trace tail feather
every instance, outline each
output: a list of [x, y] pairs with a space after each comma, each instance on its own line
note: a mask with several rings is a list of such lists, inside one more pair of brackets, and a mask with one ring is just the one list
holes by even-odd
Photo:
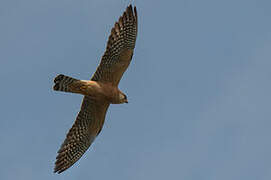
[[80, 80], [76, 79], [75, 79], [71, 77], [63, 75], [64, 74], [61, 74], [57, 76], [54, 80], [55, 85], [54, 85], [53, 89], [56, 91], [72, 92], [71, 91], [71, 89], [70, 91], [69, 86], [73, 83]]

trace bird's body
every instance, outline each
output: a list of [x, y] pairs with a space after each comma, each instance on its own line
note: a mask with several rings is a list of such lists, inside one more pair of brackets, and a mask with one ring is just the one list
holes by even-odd
[[90, 80], [80, 80], [60, 74], [56, 77], [54, 81], [55, 84], [53, 88], [54, 90], [81, 94], [85, 96], [82, 103], [80, 112], [78, 114], [75, 122], [69, 131], [64, 142], [59, 149], [54, 171], [60, 173], [72, 166], [77, 161], [78, 161], [101, 131], [103, 126], [107, 110], [110, 104], [118, 104], [127, 103], [127, 96], [119, 90], [118, 85], [123, 75], [130, 63], [133, 55], [137, 33], [137, 12], [135, 6], [133, 10], [131, 4], [115, 24], [111, 31], [105, 52], [97, 69]]
[[[119, 104], [123, 103], [120, 98], [120, 94], [125, 94], [119, 90], [117, 86], [116, 86], [110, 82], [104, 82], [88, 80], [79, 80], [60, 74], [62, 75], [58, 75], [55, 79], [55, 83], [54, 90], [59, 91], [57, 90], [68, 92], [80, 94], [87, 96], [94, 100], [99, 101], [106, 101], [111, 104]], [[66, 89], [60, 90], [59, 86], [60, 85]]]

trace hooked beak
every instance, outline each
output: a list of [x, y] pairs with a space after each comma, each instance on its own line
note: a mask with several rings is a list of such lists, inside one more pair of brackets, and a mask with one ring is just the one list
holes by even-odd
[[128, 100], [126, 100], [125, 103], [128, 103]]

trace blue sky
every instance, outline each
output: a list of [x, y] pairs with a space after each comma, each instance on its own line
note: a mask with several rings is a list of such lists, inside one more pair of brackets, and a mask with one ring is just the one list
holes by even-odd
[[[0, 99], [1, 116], [0, 127], [0, 180], [35, 179], [45, 180], [52, 179], [70, 180], [77, 179], [162, 180], [166, 179], [205, 180], [253, 180], [257, 179], [266, 180], [271, 179], [271, 130], [271, 94], [271, 23], [271, 0], [208, 0], [136, 1], [118, 0], [113, 1], [97, 0], [46, 0], [0, 0], [0, 79], [2, 84]], [[114, 23], [131, 2], [137, 6], [139, 18], [139, 29], [136, 47], [132, 63], [120, 83], [120, 87], [128, 96], [129, 104], [111, 106], [108, 112], [103, 130], [92, 146], [76, 165], [59, 175], [52, 172], [57, 151], [74, 121], [81, 104], [82, 96], [62, 93], [52, 91], [53, 78], [60, 73], [82, 79], [89, 79], [96, 68], [104, 51], [109, 32]]]

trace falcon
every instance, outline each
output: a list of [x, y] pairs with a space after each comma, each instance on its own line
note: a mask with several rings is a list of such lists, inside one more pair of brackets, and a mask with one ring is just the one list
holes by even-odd
[[123, 14], [115, 24], [111, 31], [111, 33], [107, 42], [106, 50], [102, 57], [99, 65], [90, 80], [81, 80], [66, 76], [61, 74], [56, 77], [55, 76], [53, 89], [56, 91], [60, 91], [72, 93], [76, 93], [84, 95], [81, 107], [74, 124], [67, 134], [65, 139], [58, 152], [56, 159], [54, 171], [56, 173], [61, 173], [70, 167], [79, 160], [102, 130], [107, 110], [110, 104], [117, 104], [128, 103], [127, 97], [123, 92], [119, 90], [118, 85], [124, 73], [130, 64], [134, 51], [137, 34], [138, 21], [136, 8], [129, 5]]

